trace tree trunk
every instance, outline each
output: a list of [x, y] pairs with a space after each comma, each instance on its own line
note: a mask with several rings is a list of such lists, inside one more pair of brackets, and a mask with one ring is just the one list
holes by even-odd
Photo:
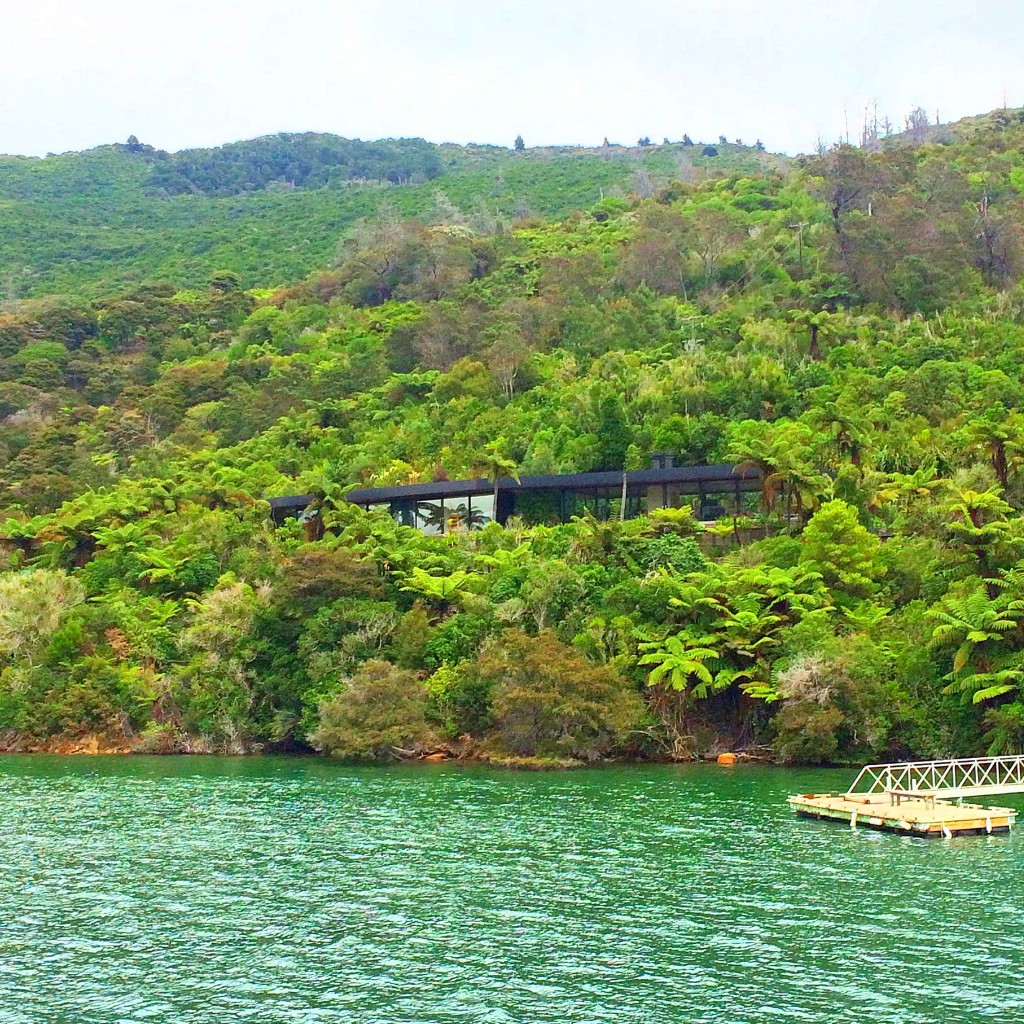
[[992, 461], [994, 470], [1001, 487], [1005, 490], [1008, 486], [1008, 468], [1005, 447], [1002, 442], [995, 442], [992, 447]]

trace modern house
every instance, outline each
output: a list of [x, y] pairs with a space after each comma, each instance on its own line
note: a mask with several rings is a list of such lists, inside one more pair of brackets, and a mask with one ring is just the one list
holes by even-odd
[[[730, 464], [675, 467], [673, 453], [659, 452], [653, 455], [650, 469], [544, 475], [501, 478], [495, 483], [483, 478], [438, 481], [429, 483], [351, 489], [346, 500], [366, 508], [384, 508], [399, 522], [437, 535], [452, 529], [473, 529], [494, 519], [503, 524], [512, 516], [520, 516], [529, 523], [564, 522], [588, 512], [600, 520], [617, 517], [631, 518], [656, 508], [690, 505], [698, 519], [711, 520], [746, 509], [753, 504], [744, 496], [760, 491], [760, 472]], [[313, 514], [318, 496], [310, 494], [269, 499], [275, 522]]]

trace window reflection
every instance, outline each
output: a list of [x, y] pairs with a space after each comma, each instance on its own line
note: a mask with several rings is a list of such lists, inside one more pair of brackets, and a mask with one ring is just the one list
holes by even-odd
[[[672, 483], [631, 487], [627, 492], [624, 509], [621, 487], [547, 489], [503, 495], [503, 514], [519, 516], [529, 523], [560, 523], [588, 514], [599, 520], [617, 519], [625, 512], [625, 519], [631, 519], [657, 508], [690, 506], [695, 519], [708, 522], [756, 511], [760, 491], [752, 490], [740, 493], [732, 486], [719, 489], [709, 487], [694, 489]], [[366, 506], [372, 509], [383, 509], [399, 524], [419, 529], [430, 537], [479, 530], [494, 520], [494, 494], [481, 495], [447, 497], [433, 501], [399, 500]]]
[[372, 509], [385, 509], [397, 523], [419, 529], [429, 536], [438, 536], [451, 533], [479, 530], [493, 520], [494, 512], [494, 495], [481, 496], [464, 496], [440, 499], [432, 502], [398, 501], [368, 506]]

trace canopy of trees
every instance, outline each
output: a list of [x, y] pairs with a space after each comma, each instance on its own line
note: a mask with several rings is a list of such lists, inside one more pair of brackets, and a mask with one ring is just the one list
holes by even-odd
[[[728, 745], [769, 745], [781, 760], [808, 761], [1021, 750], [1024, 738], [1024, 126], [1011, 116], [940, 143], [837, 149], [789, 168], [697, 173], [680, 147], [646, 147], [644, 185], [544, 216], [494, 219], [479, 187], [363, 219], [314, 269], [261, 289], [229, 260], [194, 278], [7, 300], [0, 317], [0, 735], [9, 747], [98, 732], [153, 750], [310, 745], [345, 756], [384, 759], [444, 747], [505, 757], [686, 757]], [[345, 488], [468, 476], [636, 468], [666, 449], [681, 462], [736, 462], [760, 469], [762, 486], [742, 508], [679, 509], [602, 522], [584, 508], [567, 524], [540, 498], [506, 527], [467, 515], [432, 537], [344, 502]], [[540, 197], [615, 162], [502, 151]], [[265, 498], [314, 493], [311, 514], [274, 529]], [[46, 198], [39, 166], [17, 179]], [[152, 154], [117, 151], [103, 160], [152, 162]], [[282, 228], [271, 256], [292, 244]]]
[[[497, 146], [432, 145], [421, 140], [361, 141], [311, 134], [272, 136], [211, 149], [169, 154], [137, 142], [39, 158], [0, 156], [0, 200], [4, 216], [0, 240], [0, 301], [58, 294], [104, 298], [144, 281], [172, 280], [177, 287], [199, 287], [223, 267], [239, 273], [246, 287], [281, 286], [330, 265], [341, 238], [354, 234], [362, 220], [418, 218], [430, 223], [463, 221], [484, 235], [499, 231], [522, 217], [558, 218], [597, 202], [603, 195], [628, 194], [637, 180], [669, 181], [679, 173], [683, 146], [649, 147], [643, 151], [537, 147], [520, 152]], [[785, 158], [731, 147], [731, 153], [714, 162], [713, 174], [754, 173], [785, 164]]]
[[258, 191], [274, 184], [290, 187], [314, 188], [352, 180], [383, 180], [396, 183], [437, 178], [444, 168], [437, 147], [423, 140], [411, 139], [365, 142], [326, 135], [309, 133], [300, 135], [280, 134], [206, 150], [188, 150], [173, 154], [158, 153], [144, 187], [172, 195], [190, 193], [220, 196]]

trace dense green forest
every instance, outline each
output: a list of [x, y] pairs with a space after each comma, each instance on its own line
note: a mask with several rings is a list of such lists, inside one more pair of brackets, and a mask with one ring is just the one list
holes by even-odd
[[679, 143], [659, 146], [524, 149], [521, 153], [493, 146], [434, 145], [416, 139], [370, 143], [311, 134], [273, 136], [214, 149], [168, 154], [136, 140], [83, 152], [36, 158], [0, 156], [0, 299], [63, 294], [101, 299], [139, 283], [170, 280], [177, 287], [201, 287], [214, 272], [228, 268], [239, 274], [244, 288], [293, 282], [334, 262], [341, 241], [357, 232], [360, 222], [380, 216], [444, 222], [455, 212], [481, 234], [492, 234], [529, 215], [558, 218], [614, 194], [649, 194], [656, 185], [680, 177], [694, 179], [784, 166], [786, 159], [735, 143], [710, 147]]
[[[6, 748], [56, 747], [91, 735], [112, 746], [155, 751], [312, 747], [347, 757], [383, 759], [441, 750], [497, 758], [687, 757], [740, 746], [799, 762], [1016, 751], [1024, 747], [1024, 148], [1022, 111], [998, 111], [934, 142], [833, 150], [791, 162], [739, 145], [530, 152], [384, 143], [367, 149], [323, 136], [293, 137], [170, 157], [138, 143], [38, 161], [10, 158], [0, 165], [1, 261], [12, 282], [0, 319], [0, 733]], [[656, 449], [691, 463], [735, 462], [761, 470], [761, 492], [742, 514], [706, 524], [685, 507], [626, 520], [553, 522], [543, 508], [507, 524], [463, 523], [434, 538], [344, 501], [347, 487], [461, 477], [639, 468]], [[312, 492], [320, 515], [272, 525], [267, 497]]]

